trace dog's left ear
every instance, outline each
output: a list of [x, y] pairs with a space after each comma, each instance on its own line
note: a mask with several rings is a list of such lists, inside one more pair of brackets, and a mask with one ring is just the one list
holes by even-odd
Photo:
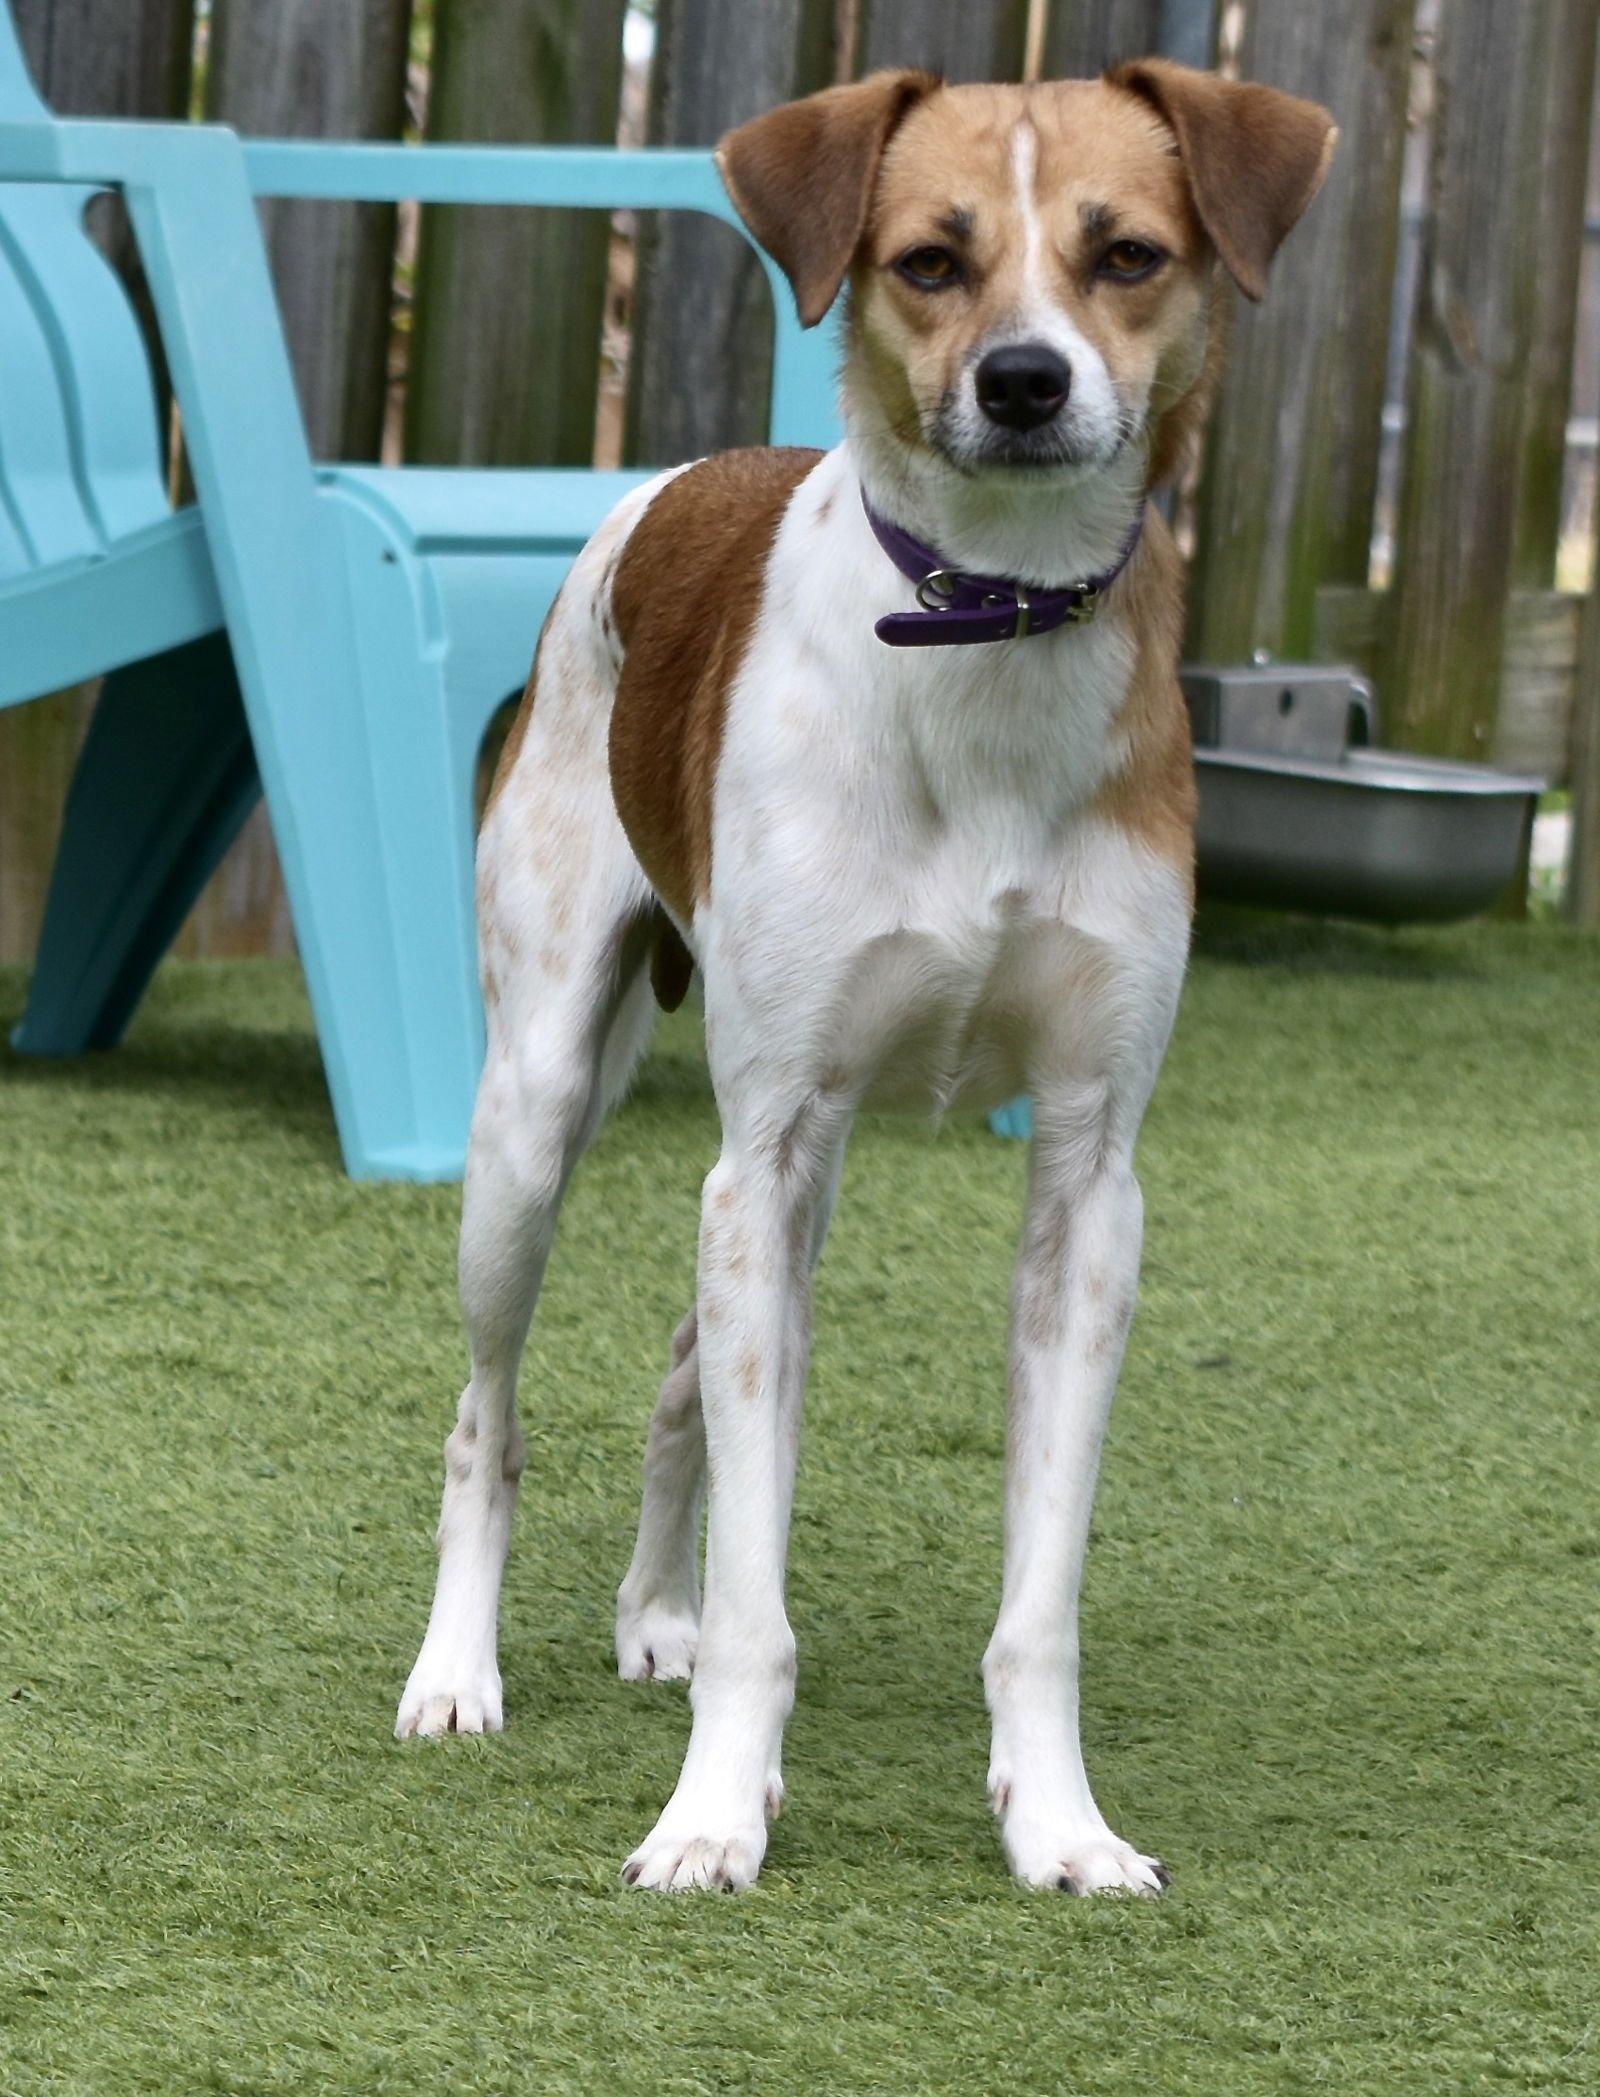
[[717, 163], [730, 196], [750, 232], [785, 272], [793, 289], [802, 325], [812, 327], [822, 319], [837, 294], [864, 231], [879, 161], [889, 138], [911, 108], [941, 84], [935, 75], [906, 70], [877, 72], [854, 84], [824, 90], [751, 120], [725, 135], [717, 150]]
[[1200, 220], [1231, 276], [1252, 301], [1263, 297], [1270, 260], [1322, 185], [1339, 132], [1329, 112], [1318, 104], [1256, 83], [1230, 81], [1162, 59], [1127, 62], [1107, 74], [1108, 83], [1131, 91], [1153, 107], [1174, 133]]

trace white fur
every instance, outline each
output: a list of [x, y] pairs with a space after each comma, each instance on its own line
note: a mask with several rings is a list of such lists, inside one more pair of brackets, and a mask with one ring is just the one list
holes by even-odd
[[[679, 1329], [649, 1435], [639, 1539], [618, 1599], [617, 1653], [625, 1677], [692, 1675], [692, 1734], [678, 1787], [626, 1868], [630, 1881], [659, 1888], [749, 1884], [782, 1793], [781, 1744], [796, 1673], [783, 1576], [810, 1332], [811, 1273], [823, 1246], [852, 1115], [866, 1099], [935, 1112], [1032, 1093], [1036, 1122], [1026, 1220], [1014, 1287], [1006, 1551], [1001, 1611], [983, 1668], [994, 1728], [990, 1783], [1012, 1869], [1029, 1883], [1156, 1891], [1160, 1868], [1111, 1833], [1093, 1803], [1077, 1740], [1077, 1602], [1098, 1454], [1136, 1291], [1141, 1221], [1132, 1147], [1174, 1015], [1187, 944], [1187, 875], [1090, 809], [1127, 756], [1118, 725], [1136, 650], [1115, 588], [1095, 624], [1007, 645], [897, 651], [876, 640], [873, 620], [914, 600], [870, 535], [859, 487], [968, 566], [1067, 581], [1109, 561], [1127, 530], [1137, 486], [1120, 462], [1053, 476], [1048, 487], [974, 483], [897, 450], [869, 403], [852, 402], [850, 442], [821, 461], [798, 491], [774, 542], [758, 625], [731, 694], [715, 793], [712, 891], [686, 931], [704, 975], [708, 1050], [725, 1141], [704, 1193], [696, 1306]], [[609, 799], [605, 743], [616, 668], [601, 622], [607, 567], [652, 490], [622, 507], [579, 561], [544, 639], [532, 726], [485, 829], [479, 862], [491, 1041], [469, 1154], [460, 1272], [474, 1367], [448, 1447], [439, 1586], [425, 1643], [399, 1709], [401, 1734], [499, 1726], [495, 1611], [523, 1445], [515, 1423], [514, 1376], [568, 1173], [644, 1034], [643, 949], [625, 935], [650, 895]], [[708, 1447], [711, 1477], [705, 1602], [700, 1606], [696, 1542]]]

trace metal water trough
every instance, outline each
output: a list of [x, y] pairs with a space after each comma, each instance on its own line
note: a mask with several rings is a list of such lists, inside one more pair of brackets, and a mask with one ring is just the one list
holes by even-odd
[[1495, 901], [1520, 870], [1542, 780], [1481, 765], [1419, 757], [1372, 747], [1377, 712], [1371, 686], [1350, 669], [1266, 663], [1224, 667], [1190, 666], [1181, 675], [1194, 733], [1199, 802], [1197, 845], [1199, 886], [1206, 896], [1258, 905], [1387, 921], [1450, 920], [1472, 915]]

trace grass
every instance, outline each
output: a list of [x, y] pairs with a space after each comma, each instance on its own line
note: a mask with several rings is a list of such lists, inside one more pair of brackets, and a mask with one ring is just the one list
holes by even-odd
[[[792, 1799], [752, 1895], [664, 1901], [621, 1891], [616, 1869], [669, 1790], [687, 1729], [682, 1689], [618, 1684], [610, 1670], [610, 1598], [628, 1555], [643, 1425], [671, 1326], [690, 1296], [697, 1184], [714, 1151], [714, 1118], [691, 1029], [677, 1022], [574, 1184], [526, 1382], [533, 1460], [507, 1585], [503, 1655], [512, 1725], [501, 1739], [395, 1744], [388, 1726], [427, 1609], [441, 1442], [464, 1368], [451, 1279], [457, 1193], [343, 1180], [298, 977], [273, 963], [167, 968], [119, 1054], [56, 1067], [0, 1058], [0, 2090], [28, 2092], [915, 2093], [1555, 2093], [1600, 2084], [1594, 1787], [1600, 1518], [1594, 1499], [1600, 944], [1542, 926], [1383, 934], [1231, 917], [1208, 922], [1141, 1156], [1149, 1215], [1145, 1291], [1107, 1458], [1086, 1597], [1086, 1723], [1091, 1770], [1113, 1823], [1176, 1870], [1162, 1903], [1092, 1903], [1025, 1894], [1006, 1880], [984, 1802], [985, 1724], [977, 1666], [998, 1594], [1004, 1304], [1024, 1159], [975, 1125], [862, 1124], [825, 1270], [791, 1576], [802, 1683], [786, 1761]], [[21, 972], [0, 975], [0, 1026], [21, 1009]]]

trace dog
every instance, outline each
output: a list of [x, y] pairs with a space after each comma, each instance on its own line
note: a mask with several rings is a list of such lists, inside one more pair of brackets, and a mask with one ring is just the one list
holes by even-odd
[[[640, 1888], [744, 1887], [756, 1878], [783, 1793], [780, 1752], [797, 1670], [783, 1587], [817, 1262], [832, 1215], [850, 1121], [862, 1102], [938, 1112], [1032, 1095], [1034, 1128], [1025, 1219], [1012, 1292], [1003, 1599], [982, 1667], [993, 1732], [988, 1784], [1011, 1871], [1030, 1886], [1157, 1893], [1168, 1874], [1106, 1825], [1088, 1784], [1079, 1741], [1077, 1600], [1102, 1437], [1135, 1301], [1143, 1216], [1132, 1152], [1180, 997], [1192, 918], [1192, 753], [1176, 672], [1182, 630], [1181, 559], [1151, 496], [1187, 458], [1218, 371], [1231, 280], [1256, 300], [1275, 252], [1320, 186], [1337, 133], [1325, 109], [1287, 94], [1150, 59], [1087, 82], [949, 87], [922, 71], [883, 72], [779, 108], [729, 133], [718, 155], [732, 201], [815, 325], [849, 280], [840, 447], [733, 451], [668, 473], [624, 498], [576, 562], [549, 618], [481, 829], [478, 884], [488, 1049], [466, 1166], [459, 1278], [473, 1366], [446, 1452], [437, 1595], [395, 1728], [401, 1736], [499, 1729], [498, 1595], [524, 1456], [515, 1381], [568, 1175], [642, 1051], [657, 1002], [676, 1004], [698, 965], [723, 1149], [704, 1186], [697, 1285], [649, 1426], [638, 1542], [618, 1597], [616, 1652], [625, 1679], [691, 1677], [692, 1730], [678, 1786], [622, 1874]], [[699, 1515], [709, 1471], [705, 1596], [700, 1607]]]

